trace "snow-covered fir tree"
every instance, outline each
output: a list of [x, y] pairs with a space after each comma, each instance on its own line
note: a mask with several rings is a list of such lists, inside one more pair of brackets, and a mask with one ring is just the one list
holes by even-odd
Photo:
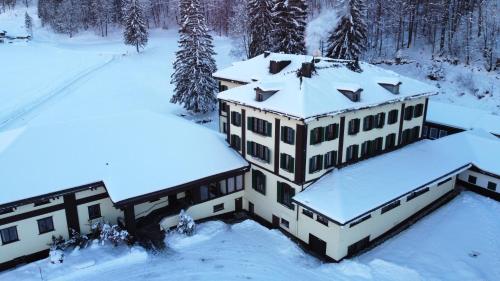
[[27, 32], [29, 36], [33, 36], [33, 20], [31, 16], [30, 16], [27, 11], [25, 14], [25, 24], [26, 32]]
[[250, 56], [249, 52], [250, 44], [250, 35], [249, 20], [247, 11], [248, 1], [246, 0], [236, 0], [232, 10], [232, 15], [229, 20], [229, 35], [231, 38], [233, 43], [233, 47], [230, 52], [234, 57], [249, 58]]
[[272, 0], [249, 0], [247, 8], [248, 12], [250, 36], [249, 54], [249, 58], [251, 58], [261, 54], [265, 51], [269, 51], [273, 50], [273, 38], [272, 40], [273, 25], [272, 14], [273, 4]]
[[273, 41], [274, 39], [274, 51], [293, 54], [306, 54], [305, 39], [305, 33], [307, 14], [307, 7], [306, 0], [274, 0], [274, 3], [272, 16], [274, 20]]
[[179, 43], [179, 49], [176, 53], [176, 59], [174, 63], [174, 70], [171, 83], [175, 84], [175, 92], [171, 99], [171, 102], [181, 104], [188, 110], [197, 113], [204, 113], [214, 109], [216, 102], [216, 98], [215, 94], [218, 88], [216, 80], [212, 77], [212, 73], [216, 71], [216, 66], [214, 58], [215, 53], [213, 49], [212, 37], [208, 32], [204, 15], [199, 0], [180, 0], [180, 8], [185, 8], [186, 10], [181, 12], [184, 16], [179, 32], [180, 36]]
[[327, 56], [332, 58], [343, 59], [358, 60], [362, 52], [366, 49], [367, 27], [365, 20], [366, 6], [364, 0], [349, 0], [346, 11], [335, 28], [330, 34], [328, 40]]
[[148, 39], [148, 33], [144, 16], [143, 9], [139, 0], [131, 0], [125, 5], [124, 20], [124, 38], [125, 44], [137, 46], [136, 47], [137, 52], [139, 52], [139, 48], [142, 48], [146, 46]]

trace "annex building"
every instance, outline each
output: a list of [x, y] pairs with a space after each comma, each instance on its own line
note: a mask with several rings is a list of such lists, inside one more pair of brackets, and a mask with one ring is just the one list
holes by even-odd
[[154, 221], [166, 230], [176, 225], [181, 208], [197, 220], [238, 212], [246, 212], [267, 222], [308, 245], [319, 254], [337, 261], [356, 253], [401, 223], [452, 192], [457, 182], [498, 199], [500, 180], [500, 139], [483, 130], [466, 131], [435, 140], [422, 139], [430, 97], [436, 90], [423, 83], [368, 64], [297, 55], [266, 53], [252, 59], [237, 63], [213, 74], [220, 81], [219, 106], [220, 134], [178, 117], [139, 112], [124, 116], [101, 117], [58, 124], [24, 127], [0, 133], [0, 236], [0, 269], [46, 256], [52, 235], [69, 237], [72, 229], [82, 233], [88, 233], [93, 222], [103, 220], [124, 225], [133, 235], [140, 235], [144, 221]]

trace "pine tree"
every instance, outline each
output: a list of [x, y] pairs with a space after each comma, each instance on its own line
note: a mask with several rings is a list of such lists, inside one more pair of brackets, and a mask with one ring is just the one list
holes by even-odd
[[140, 47], [142, 48], [146, 46], [148, 39], [148, 34], [146, 26], [142, 7], [138, 0], [131, 0], [125, 5], [124, 22], [124, 38], [125, 44], [130, 45], [135, 45], [138, 53]]
[[306, 54], [305, 39], [304, 40], [307, 14], [307, 5], [305, 0], [275, 0], [273, 10], [274, 28], [273, 35], [275, 50], [276, 52], [280, 52], [294, 54]]
[[33, 35], [33, 20], [31, 16], [30, 16], [27, 11], [25, 14], [25, 25], [26, 31], [30, 37], [31, 36]]
[[249, 58], [257, 56], [261, 54], [265, 51], [273, 50], [273, 46], [272, 33], [273, 29], [272, 12], [273, 5], [272, 0], [249, 0], [247, 8], [248, 10], [249, 23], [250, 35]]
[[183, 104], [184, 108], [195, 113], [204, 113], [214, 109], [216, 102], [215, 92], [217, 91], [217, 81], [212, 77], [212, 73], [216, 71], [216, 65], [213, 57], [215, 53], [213, 49], [212, 38], [208, 31], [205, 18], [202, 11], [199, 0], [180, 0], [180, 8], [185, 10], [180, 12], [184, 17], [181, 21], [179, 45], [179, 49], [176, 53], [176, 58], [171, 83], [175, 85], [175, 93], [169, 102]]
[[346, 14], [341, 18], [337, 26], [330, 34], [328, 41], [327, 57], [341, 59], [358, 60], [361, 54], [366, 48], [367, 30], [367, 26], [365, 22], [365, 16], [366, 8], [364, 0], [349, 0]]

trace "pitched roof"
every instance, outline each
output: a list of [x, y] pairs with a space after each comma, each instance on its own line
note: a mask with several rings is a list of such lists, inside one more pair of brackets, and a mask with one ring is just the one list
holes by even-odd
[[248, 163], [237, 153], [228, 147], [223, 136], [211, 130], [176, 116], [166, 116], [150, 113], [138, 112], [123, 116], [103, 117], [53, 125], [31, 126], [0, 133], [0, 187], [14, 192], [1, 192], [0, 197], [0, 205], [83, 185], [103, 181], [111, 198], [115, 203], [120, 201], [229, 171], [247, 167]]
[[[267, 56], [261, 55], [246, 61], [236, 63], [232, 66], [214, 73], [214, 77], [247, 82], [248, 84], [218, 93], [218, 98], [300, 119], [314, 118], [323, 115], [332, 115], [352, 110], [434, 94], [437, 90], [432, 86], [367, 63], [360, 63], [363, 72], [354, 72], [347, 67], [348, 61], [325, 58], [314, 58], [310, 56], [281, 54], [272, 53]], [[311, 78], [297, 76], [297, 71], [301, 66], [303, 62], [310, 62], [315, 59], [315, 71]], [[288, 60], [292, 62], [277, 74], [270, 74], [269, 69], [270, 60]], [[278, 91], [265, 101], [255, 101], [255, 88]], [[340, 90], [355, 91], [362, 88], [361, 100], [355, 103], [338, 91]], [[380, 85], [401, 82], [398, 96]]]
[[466, 130], [473, 129], [473, 128], [482, 129], [495, 135], [500, 136], [500, 116], [484, 111], [478, 109], [465, 107], [448, 103], [445, 103], [432, 100], [429, 102], [426, 120], [430, 122]]
[[304, 191], [296, 195], [293, 200], [322, 214], [341, 224], [345, 224], [379, 207], [418, 188], [458, 173], [472, 164], [487, 172], [500, 175], [500, 162], [497, 157], [500, 153], [500, 139], [493, 136], [483, 131], [467, 131], [435, 140], [424, 140], [395, 151], [366, 160], [338, 170], [334, 170], [311, 185]]

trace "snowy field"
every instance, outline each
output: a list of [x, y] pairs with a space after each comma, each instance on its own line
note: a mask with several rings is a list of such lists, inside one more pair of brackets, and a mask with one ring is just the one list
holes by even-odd
[[323, 263], [309, 255], [277, 230], [269, 230], [250, 220], [230, 226], [217, 220], [198, 225], [197, 233], [190, 238], [175, 233], [166, 237], [167, 250], [158, 254], [151, 254], [138, 247], [128, 248], [124, 246], [115, 248], [105, 245], [93, 244], [90, 248], [68, 252], [64, 264], [53, 265], [46, 259], [0, 274], [0, 280], [6, 281], [15, 280], [185, 280], [376, 280], [402, 280], [406, 281], [421, 280], [500, 280], [500, 241], [498, 237], [500, 226], [498, 218], [500, 203], [470, 192], [464, 192], [451, 202], [380, 246], [352, 260], [345, 260], [337, 264]]

